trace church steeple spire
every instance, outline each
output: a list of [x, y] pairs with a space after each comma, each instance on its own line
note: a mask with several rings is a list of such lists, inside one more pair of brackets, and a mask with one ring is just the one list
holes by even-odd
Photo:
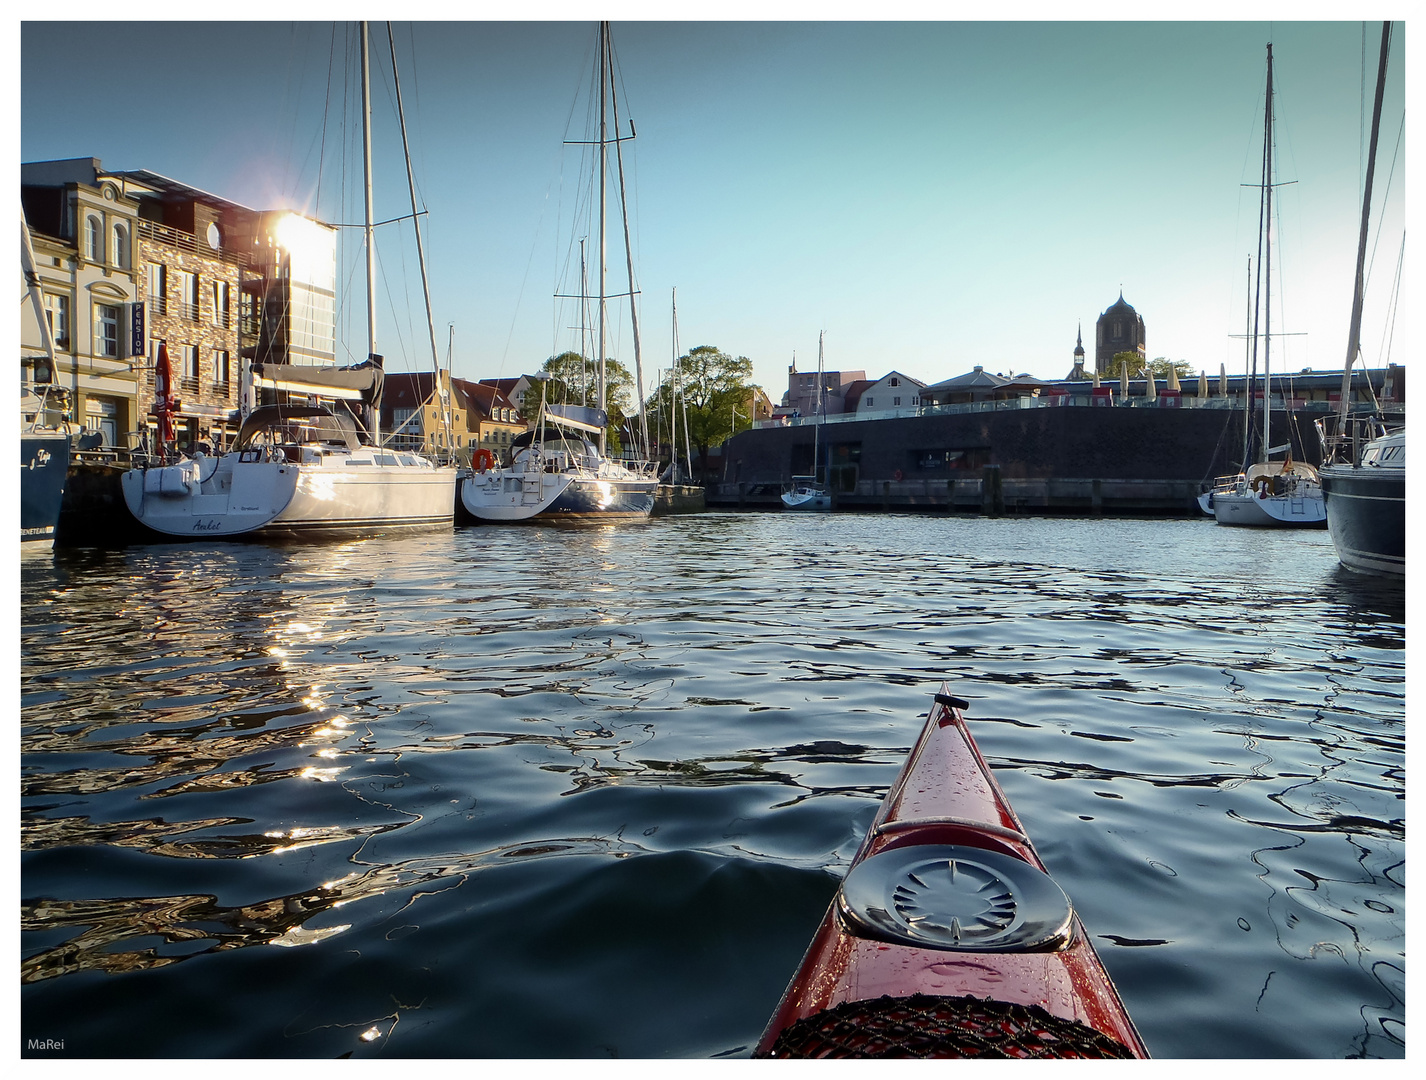
[[1074, 361], [1073, 367], [1067, 378], [1073, 381], [1078, 381], [1087, 378], [1084, 365], [1086, 356], [1082, 341], [1082, 320], [1077, 326], [1077, 342], [1073, 353]]

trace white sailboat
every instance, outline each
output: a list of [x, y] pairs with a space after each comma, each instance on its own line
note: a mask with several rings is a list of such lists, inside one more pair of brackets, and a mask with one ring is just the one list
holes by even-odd
[[[453, 522], [456, 472], [421, 455], [382, 447], [378, 420], [383, 376], [375, 344], [375, 261], [371, 180], [370, 87], [367, 23], [361, 24], [369, 360], [349, 368], [254, 364], [250, 375], [255, 385], [308, 398], [308, 404], [275, 404], [256, 407], [245, 417], [232, 447], [222, 455], [182, 457], [173, 452], [171, 372], [165, 346], [160, 345], [155, 367], [159, 452], [152, 461], [136, 465], [122, 477], [123, 495], [131, 514], [147, 527], [174, 537], [199, 538], [342, 535], [439, 527]], [[366, 432], [360, 431], [352, 413], [338, 402], [359, 402], [369, 419]], [[424, 257], [417, 225], [417, 246], [425, 285]]]
[[[598, 73], [600, 95], [597, 146], [598, 192], [598, 362], [595, 406], [547, 403], [543, 383], [540, 412], [529, 429], [514, 439], [505, 465], [472, 473], [460, 486], [461, 505], [476, 519], [490, 523], [542, 521], [611, 521], [648, 518], [653, 508], [657, 483], [651, 463], [615, 460], [607, 455], [606, 355], [607, 333], [606, 243], [608, 150], [633, 134], [620, 137], [616, 103], [613, 136], [607, 135], [607, 108], [613, 96], [613, 70], [609, 23], [600, 23]], [[625, 239], [640, 404], [642, 411], [642, 378], [627, 217], [624, 213]], [[619, 164], [620, 206], [624, 206], [623, 164]], [[647, 428], [641, 421], [642, 439], [647, 443]], [[581, 303], [594, 297], [580, 296]]]
[[[1311, 465], [1291, 460], [1290, 444], [1276, 448], [1269, 447], [1272, 388], [1270, 372], [1271, 311], [1271, 230], [1273, 184], [1273, 60], [1271, 43], [1267, 47], [1267, 82], [1265, 116], [1265, 135], [1261, 186], [1260, 247], [1262, 251], [1258, 292], [1262, 300], [1264, 373], [1263, 412], [1257, 464], [1246, 466], [1252, 453], [1251, 388], [1253, 382], [1251, 369], [1245, 389], [1244, 471], [1222, 489], [1211, 493], [1211, 504], [1216, 521], [1223, 526], [1326, 527], [1326, 516], [1319, 476]], [[1271, 455], [1279, 450], [1287, 450], [1286, 460], [1272, 462]], [[1253, 355], [1257, 346], [1257, 334], [1253, 338]]]
[[825, 332], [821, 332], [819, 338], [817, 397], [817, 417], [814, 427], [814, 439], [812, 461], [812, 475], [792, 477], [790, 486], [780, 495], [784, 509], [806, 511], [829, 511], [831, 507], [831, 495], [825, 483], [818, 481], [816, 476], [820, 450], [820, 431], [825, 413], [823, 377], [823, 344]]

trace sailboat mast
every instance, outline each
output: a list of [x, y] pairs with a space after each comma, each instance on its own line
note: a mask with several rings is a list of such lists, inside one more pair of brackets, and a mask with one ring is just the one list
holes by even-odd
[[[597, 398], [597, 408], [606, 411], [606, 243], [607, 163], [606, 121], [607, 53], [609, 26], [607, 22], [600, 23], [599, 82], [599, 144], [598, 159], [599, 181], [598, 262], [598, 312], [599, 334]], [[607, 428], [599, 434], [599, 450], [602, 457], [606, 452]]]
[[443, 431], [447, 450], [451, 447], [449, 396], [448, 389], [440, 382], [440, 370], [430, 297], [430, 293], [410, 154], [393, 36], [390, 22], [386, 22], [387, 28], [397, 109], [407, 174], [419, 267], [425, 303], [435, 382], [435, 392], [440, 405]]
[[[642, 454], [645, 459], [650, 458], [647, 419], [644, 407], [641, 355], [641, 348], [636, 291], [634, 277], [627, 205], [627, 198], [622, 156], [622, 137], [620, 133], [618, 111], [618, 98], [614, 80], [611, 37], [611, 61], [609, 73], [610, 84], [609, 89], [615, 132], [614, 138], [616, 165], [618, 172], [620, 209], [622, 222], [630, 305], [638, 411], [641, 438], [643, 443]], [[631, 139], [635, 134], [632, 119], [630, 123]]]
[[1273, 65], [1272, 46], [1269, 42], [1267, 68], [1267, 92], [1265, 114], [1265, 152], [1264, 194], [1265, 212], [1264, 276], [1265, 285], [1264, 306], [1263, 364], [1264, 376], [1263, 426], [1260, 449], [1260, 460], [1266, 462], [1269, 456], [1271, 387], [1270, 378], [1271, 249], [1272, 225], [1273, 156], [1272, 141], [1273, 113], [1272, 75]]
[[1347, 352], [1340, 394], [1338, 432], [1339, 437], [1344, 435], [1349, 402], [1351, 369], [1360, 349], [1360, 331], [1364, 298], [1364, 270], [1375, 163], [1390, 41], [1391, 22], [1383, 22], [1378, 73], [1365, 181], [1354, 286], [1354, 293]]
[[580, 238], [580, 370], [579, 381], [581, 406], [588, 406], [588, 380], [589, 326], [587, 272], [585, 249], [586, 238]]
[[[368, 359], [375, 364], [377, 359], [376, 336], [376, 308], [374, 226], [371, 137], [371, 115], [368, 36], [368, 24], [364, 20], [360, 25], [361, 40], [360, 44], [361, 62], [363, 135], [364, 192], [364, 232], [366, 255], [368, 326]], [[379, 408], [369, 404], [367, 411], [372, 440], [375, 445], [381, 445]]]
[[1242, 471], [1247, 472], [1250, 449], [1251, 409], [1251, 356], [1256, 344], [1252, 334], [1253, 320], [1253, 263], [1251, 254], [1247, 261], [1247, 277], [1245, 295], [1245, 366], [1244, 439], [1241, 465]]
[[676, 286], [672, 291], [672, 337], [674, 361], [673, 391], [674, 399], [671, 403], [673, 407], [673, 414], [671, 456], [676, 464], [678, 445], [678, 421], [681, 410], [683, 425], [685, 459], [688, 477], [692, 478], [691, 438], [688, 425], [686, 401], [686, 390], [683, 385], [682, 378], [679, 346], [676, 301]]
[[368, 35], [368, 23], [363, 20], [360, 24], [360, 48], [362, 99], [364, 204], [364, 235], [367, 281], [368, 342], [368, 358], [376, 356], [376, 308], [373, 192], [372, 179], [371, 117]]
[[814, 428], [814, 443], [813, 476], [815, 484], [818, 469], [819, 437], [824, 414], [824, 399], [823, 392], [824, 388], [823, 361], [823, 343], [825, 331], [820, 331], [819, 336], [819, 348], [817, 398], [818, 415]]

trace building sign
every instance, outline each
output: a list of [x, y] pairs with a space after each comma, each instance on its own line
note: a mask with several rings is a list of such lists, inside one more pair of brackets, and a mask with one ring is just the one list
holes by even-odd
[[130, 356], [144, 356], [146, 343], [145, 324], [145, 305], [141, 303], [130, 304], [131, 316], [131, 333]]

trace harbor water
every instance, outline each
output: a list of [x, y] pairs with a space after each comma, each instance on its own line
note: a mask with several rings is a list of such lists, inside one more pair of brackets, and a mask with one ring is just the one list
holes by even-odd
[[555, 1058], [744, 1057], [751, 1052], [943, 680], [969, 703], [970, 727], [1053, 875], [1070, 895], [1153, 1055], [1168, 1058], [1404, 1058], [1405, 605], [1403, 588], [1341, 571], [1326, 532], [1227, 529], [1206, 520], [1148, 521], [711, 513], [609, 527], [470, 527], [400, 538], [301, 546], [209, 543], [24, 554], [20, 571], [22, 1043], [26, 1057]]

